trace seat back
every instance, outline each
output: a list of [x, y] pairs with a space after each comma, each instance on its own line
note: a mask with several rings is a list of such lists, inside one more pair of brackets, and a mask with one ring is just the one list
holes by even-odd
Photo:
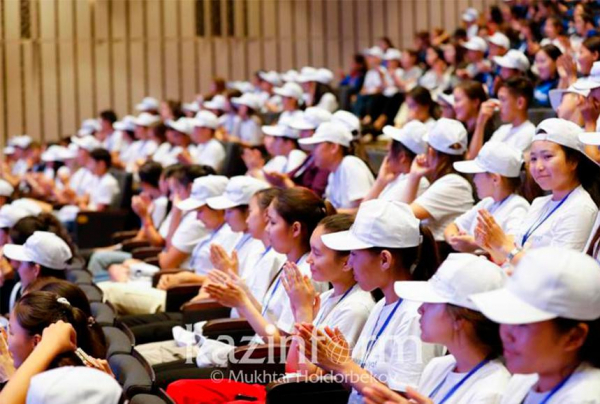
[[114, 326], [116, 317], [116, 312], [112, 306], [108, 304], [100, 302], [91, 302], [91, 312], [97, 323], [101, 326]]
[[117, 180], [120, 192], [114, 199], [111, 205], [111, 208], [118, 209], [127, 209], [130, 207], [133, 190], [133, 178], [132, 174], [120, 169], [112, 168], [110, 170], [110, 174]]
[[244, 175], [247, 170], [244, 162], [242, 158], [243, 147], [239, 143], [231, 142], [223, 142], [226, 154], [225, 159], [222, 166], [221, 174], [230, 178], [231, 177], [239, 175]]
[[102, 302], [103, 300], [103, 293], [102, 291], [99, 287], [92, 283], [93, 284], [80, 284], [78, 285], [83, 291], [90, 302], [90, 303], [95, 302]]
[[114, 374], [117, 381], [123, 388], [126, 398], [130, 398], [138, 394], [145, 394], [153, 392], [154, 384], [154, 373], [146, 366], [147, 362], [142, 363], [140, 360], [141, 357], [135, 351], [131, 354], [116, 354], [108, 358], [109, 365]]

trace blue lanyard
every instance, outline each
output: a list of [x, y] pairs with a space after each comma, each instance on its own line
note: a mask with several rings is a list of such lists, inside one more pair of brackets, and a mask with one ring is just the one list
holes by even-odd
[[223, 224], [216, 229], [212, 232], [212, 233], [207, 239], [203, 241], [195, 248], [194, 252], [198, 251], [195, 255], [194, 253], [190, 262], [190, 266], [194, 269], [196, 269], [194, 267], [198, 258], [199, 258], [200, 252], [207, 244], [210, 245], [210, 243], [215, 237], [219, 231], [223, 228], [224, 224]]
[[233, 250], [238, 251], [252, 238], [251, 234], [247, 233], [245, 234], [244, 234], [235, 246]]
[[510, 194], [510, 195], [506, 197], [497, 204], [493, 210], [490, 210], [491, 215], [492, 214], [499, 210], [502, 205], [512, 196], [514, 195], [512, 194]]
[[367, 360], [370, 355], [372, 350], [379, 339], [388, 325], [401, 303], [402, 303], [403, 299], [399, 299], [392, 310], [379, 330], [374, 339], [373, 337], [375, 330], [383, 312], [383, 307], [380, 313], [371, 333], [371, 337], [367, 345], [367, 348], [360, 365], [361, 368], [364, 368]]
[[[276, 276], [277, 280], [272, 290], [266, 303], [266, 304], [263, 305], [263, 309], [261, 315], [264, 317], [267, 311], [273, 297], [281, 283], [281, 273], [283, 270], [284, 263], [277, 273]], [[304, 256], [302, 256], [297, 262], [296, 260], [296, 264], [301, 261]]]
[[[545, 404], [567, 383], [570, 378], [575, 372], [572, 372], [572, 373], [561, 381], [558, 385], [553, 388], [550, 392], [539, 404]], [[525, 397], [521, 403], [524, 403], [527, 398], [529, 394], [529, 392]]]
[[[455, 385], [450, 390], [442, 399], [438, 404], [443, 404], [472, 376], [480, 369], [487, 364], [490, 360], [489, 358], [485, 358], [466, 375]], [[429, 395], [429, 398], [433, 398], [444, 384], [447, 378], [447, 375], [436, 387]]]
[[[348, 289], [334, 305], [327, 315], [328, 316], [325, 316], [325, 312], [324, 310], [320, 312], [318, 318], [314, 321], [314, 325], [317, 326], [326, 318], [332, 313], [335, 308], [336, 307], [345, 299], [354, 288], [356, 284], [355, 284]], [[333, 292], [328, 299], [329, 300], [333, 296]]]
[[536, 221], [528, 231], [523, 235], [522, 239], [521, 246], [524, 246], [527, 241], [532, 234], [557, 210], [561, 207], [571, 194], [576, 188], [571, 191], [540, 221]]

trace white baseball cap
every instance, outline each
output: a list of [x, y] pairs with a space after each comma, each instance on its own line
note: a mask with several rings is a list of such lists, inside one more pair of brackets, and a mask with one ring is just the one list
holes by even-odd
[[102, 146], [100, 142], [93, 136], [89, 135], [85, 135], [87, 136], [79, 137], [72, 137], [71, 139], [72, 143], [76, 145], [80, 148], [88, 151], [88, 152], [93, 150]]
[[114, 123], [113, 126], [114, 129], [120, 131], [131, 131], [131, 132], [135, 131], [135, 120], [136, 120], [135, 116], [130, 115], [124, 116], [123, 119]]
[[71, 153], [69, 149], [63, 146], [57, 145], [51, 145], [42, 153], [41, 157], [42, 161], [47, 162], [65, 161], [70, 156]]
[[503, 324], [527, 324], [561, 318], [584, 321], [600, 319], [600, 265], [592, 258], [583, 253], [574, 250], [553, 246], [530, 250], [520, 260], [504, 288], [494, 291], [472, 295], [471, 299], [484, 315], [495, 322]]
[[600, 61], [596, 61], [598, 62], [594, 62], [589, 76], [576, 81], [574, 84], [574, 87], [579, 90], [592, 90], [600, 87]]
[[15, 149], [14, 146], [10, 145], [5, 147], [4, 146], [3, 153], [6, 155], [11, 155], [15, 153]]
[[571, 93], [580, 95], [587, 98], [591, 90], [587, 89], [578, 89], [577, 82], [583, 79], [579, 79], [571, 85], [566, 89], [554, 89], [550, 90], [549, 95], [550, 103], [554, 111], [556, 112], [562, 101], [564, 94]]
[[10, 205], [17, 207], [26, 211], [32, 216], [36, 216], [42, 213], [42, 209], [38, 203], [31, 199], [25, 198], [21, 198], [13, 201]]
[[384, 134], [401, 143], [411, 151], [416, 154], [424, 154], [427, 149], [427, 144], [424, 139], [427, 132], [427, 126], [420, 121], [414, 120], [405, 124], [402, 128], [398, 128], [388, 125], [383, 128], [383, 132]]
[[524, 53], [517, 50], [511, 49], [505, 55], [501, 56], [494, 56], [493, 59], [494, 63], [501, 67], [518, 70], [522, 72], [527, 72], [530, 67], [530, 63], [527, 57]]
[[216, 129], [218, 126], [218, 117], [210, 111], [201, 111], [196, 114], [194, 119], [192, 121], [193, 126], [198, 127], [204, 127], [212, 129]]
[[13, 194], [14, 190], [14, 188], [10, 183], [3, 179], [0, 179], [0, 196], [9, 197]]
[[[598, 165], [594, 160], [585, 153], [585, 147], [583, 141], [579, 138], [583, 133], [583, 129], [573, 122], [559, 118], [550, 118], [541, 122], [536, 129], [536, 133], [533, 138], [532, 142], [539, 141], [550, 141], [558, 144], [578, 151], [588, 158], [591, 161]], [[588, 136], [583, 138], [588, 140]]]
[[389, 48], [385, 53], [383, 59], [387, 61], [394, 60], [401, 60], [402, 54], [400, 50], [392, 48]]
[[233, 97], [231, 100], [233, 104], [240, 105], [244, 105], [255, 110], [260, 110], [262, 106], [261, 100], [254, 94], [249, 93], [245, 93], [240, 97]]
[[136, 110], [141, 111], [152, 111], [159, 110], [160, 106], [160, 104], [158, 100], [152, 97], [145, 97], [140, 103], [136, 105]]
[[200, 106], [198, 102], [196, 101], [194, 101], [190, 103], [183, 103], [182, 105], [182, 109], [187, 112], [191, 112], [196, 113], [200, 110]]
[[244, 94], [254, 92], [255, 88], [253, 84], [247, 81], [234, 81], [228, 83], [228, 87], [234, 89], [238, 90]]
[[292, 128], [286, 124], [278, 124], [276, 125], [265, 125], [261, 128], [264, 134], [269, 136], [278, 137], [283, 137], [293, 139], [299, 139], [299, 131]]
[[99, 120], [97, 119], [87, 119], [82, 122], [81, 128], [78, 130], [77, 135], [80, 136], [92, 135], [96, 132], [100, 131], [101, 129], [101, 125]]
[[190, 118], [182, 117], [175, 121], [168, 121], [167, 124], [168, 127], [178, 132], [188, 135], [192, 135], [194, 128], [194, 119]]
[[[467, 130], [461, 122], [453, 119], [444, 118], [440, 118], [433, 126], [425, 137], [426, 142], [437, 151], [453, 155], [461, 155], [466, 152], [468, 139]], [[461, 145], [458, 150], [451, 147], [456, 144]]]
[[508, 37], [504, 34], [500, 32], [497, 32], [490, 36], [486, 40], [490, 43], [495, 45], [506, 49], [510, 49], [510, 41]]
[[203, 103], [203, 107], [209, 109], [219, 110], [223, 111], [228, 108], [227, 107], [227, 100], [225, 96], [218, 94], [213, 97], [210, 101], [206, 101]]
[[303, 92], [302, 87], [298, 84], [294, 82], [287, 82], [282, 87], [274, 88], [274, 93], [283, 97], [295, 98], [295, 99], [299, 100], [303, 97]]
[[364, 51], [364, 55], [366, 56], [370, 56], [375, 57], [381, 59], [384, 57], [384, 53], [382, 49], [378, 46], [374, 46], [370, 48], [369, 48]]
[[134, 119], [133, 123], [138, 126], [147, 127], [153, 127], [159, 124], [160, 122], [160, 117], [146, 112], [143, 112], [135, 118]]
[[462, 173], [470, 174], [483, 173], [489, 173], [498, 174], [505, 177], [515, 178], [520, 176], [523, 160], [522, 152], [505, 143], [495, 141], [491, 141], [484, 144], [477, 156], [474, 160], [463, 161], [455, 162], [453, 165], [456, 170]]
[[30, 136], [26, 135], [19, 135], [21, 136], [16, 136], [12, 138], [10, 142], [13, 147], [18, 147], [24, 149], [28, 148], [33, 141], [33, 140]]
[[280, 78], [285, 82], [297, 82], [299, 77], [299, 72], [294, 69], [291, 69], [280, 75]]
[[329, 84], [333, 80], [334, 76], [330, 69], [322, 68], [317, 69], [312, 67], [303, 68], [300, 74], [296, 80], [301, 83], [308, 82], [318, 82], [324, 84]]
[[466, 42], [462, 45], [465, 49], [469, 50], [482, 52], [486, 52], [488, 48], [486, 41], [482, 38], [478, 36], [476, 36], [471, 38]]
[[305, 145], [311, 145], [328, 142], [341, 145], [345, 147], [349, 147], [352, 140], [352, 135], [348, 129], [339, 123], [331, 122], [325, 122], [320, 125], [311, 137], [297, 140], [299, 143]]
[[32, 262], [48, 268], [60, 270], [67, 268], [67, 263], [72, 257], [72, 253], [69, 247], [65, 241], [52, 232], [36, 231], [26, 241], [24, 245], [8, 244], [4, 246], [3, 251], [4, 255], [10, 259], [22, 262]]
[[32, 377], [27, 393], [26, 404], [78, 404], [82, 403], [91, 404], [118, 404], [121, 400], [123, 389], [115, 379], [106, 373], [97, 369], [80, 366], [66, 366], [45, 371]]
[[6, 204], [0, 208], [0, 228], [11, 228], [20, 220], [25, 217], [32, 216], [28, 211], [18, 207], [11, 204]]
[[177, 206], [180, 210], [184, 211], [195, 210], [205, 205], [208, 199], [214, 197], [222, 195], [226, 188], [228, 181], [227, 177], [216, 175], [211, 175], [198, 178], [193, 181], [190, 197], [178, 203]]
[[317, 128], [322, 123], [331, 121], [333, 115], [328, 111], [319, 107], [309, 107], [300, 115], [296, 118], [289, 122], [289, 126], [294, 129], [299, 130], [313, 130]]
[[275, 86], [280, 86], [282, 82], [279, 73], [275, 71], [269, 71], [267, 72], [259, 72], [259, 77], [263, 80]]
[[463, 12], [462, 17], [463, 21], [469, 22], [473, 22], [477, 20], [479, 16], [479, 12], [477, 9], [473, 8], [468, 8]]
[[331, 121], [334, 122], [339, 123], [345, 126], [348, 130], [352, 132], [360, 130], [360, 121], [358, 117], [350, 112], [349, 111], [339, 110], [332, 115]]
[[322, 241], [328, 248], [338, 251], [363, 250], [376, 247], [387, 248], [405, 248], [418, 246], [422, 240], [419, 227], [420, 222], [414, 215], [411, 209], [407, 204], [396, 201], [388, 201], [380, 199], [374, 199], [362, 203], [359, 208], [354, 222], [350, 230], [322, 235]]
[[502, 268], [494, 264], [485, 258], [465, 253], [453, 253], [448, 256], [435, 273], [428, 281], [403, 281], [395, 282], [394, 288], [397, 295], [403, 299], [413, 301], [428, 303], [449, 303], [461, 307], [477, 311], [480, 311], [469, 298], [470, 295], [496, 290], [504, 286], [506, 276]]
[[446, 94], [442, 92], [441, 92], [436, 95], [436, 102], [439, 104], [443, 103], [448, 105], [452, 107], [454, 107], [455, 103], [454, 95], [452, 94]]
[[263, 181], [247, 176], [236, 176], [231, 178], [227, 184], [225, 191], [221, 196], [213, 197], [206, 200], [209, 207], [215, 210], [222, 210], [231, 208], [242, 205], [248, 205], [253, 195], [262, 190], [270, 188], [269, 184]]

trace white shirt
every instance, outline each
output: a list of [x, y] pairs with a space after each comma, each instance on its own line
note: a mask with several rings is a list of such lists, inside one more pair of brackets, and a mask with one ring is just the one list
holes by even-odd
[[233, 135], [237, 133], [239, 129], [239, 125], [241, 124], [241, 119], [236, 113], [232, 112], [227, 112], [229, 113], [225, 113], [218, 118], [218, 123], [219, 127], [223, 129], [227, 133]]
[[328, 184], [325, 191], [326, 200], [327, 198], [336, 209], [349, 208], [353, 208], [352, 203], [364, 198], [374, 184], [374, 177], [367, 165], [362, 160], [355, 156], [349, 155], [344, 157], [342, 161], [335, 171], [331, 172], [328, 177]]
[[379, 92], [381, 92], [386, 83], [382, 79], [382, 75], [385, 79], [386, 73], [384, 68], [380, 66], [376, 68], [372, 68], [367, 71], [363, 85], [363, 90], [368, 94], [373, 94]]
[[473, 236], [477, 221], [478, 211], [484, 209], [491, 213], [495, 220], [506, 234], [513, 234], [519, 228], [531, 205], [524, 198], [515, 194], [511, 194], [505, 201], [496, 202], [490, 197], [485, 198], [478, 203], [472, 208], [457, 218], [454, 222], [460, 231], [464, 231], [469, 235]]
[[93, 176], [93, 181], [90, 190], [90, 201], [89, 205], [90, 209], [94, 210], [98, 208], [98, 205], [103, 205], [110, 206], [115, 198], [120, 193], [120, 189], [117, 180], [108, 172], [101, 177]]
[[332, 113], [336, 111], [338, 108], [338, 103], [335, 96], [331, 93], [330, 94], [329, 92], [322, 95], [320, 100], [319, 101], [315, 106], [326, 110]]
[[178, 163], [178, 155], [183, 151], [182, 147], [173, 145], [167, 142], [161, 144], [153, 155], [152, 160], [159, 163], [165, 167], [174, 164]]
[[320, 308], [313, 322], [316, 327], [323, 328], [328, 327], [332, 329], [338, 328], [340, 330], [351, 347], [355, 345], [371, 312], [375, 305], [373, 298], [369, 292], [364, 292], [356, 283], [346, 296], [343, 294], [333, 297], [334, 292], [333, 288], [320, 296], [321, 304]]
[[165, 196], [160, 196], [152, 201], [151, 209], [151, 216], [153, 224], [157, 229], [166, 219], [167, 214], [168, 198]]
[[241, 233], [233, 232], [229, 225], [225, 223], [218, 229], [212, 231], [203, 238], [198, 243], [193, 249], [190, 260], [190, 267], [199, 275], [205, 275], [214, 267], [210, 259], [210, 248], [212, 244], [217, 244], [224, 248], [229, 255], [242, 235]]
[[[405, 192], [408, 176], [409, 175], [405, 173], [401, 173], [391, 182], [383, 189], [378, 198], [379, 199], [391, 201], [404, 201]], [[420, 196], [429, 186], [428, 180], [424, 177], [422, 177], [419, 183], [417, 192], [417, 196]]]
[[469, 182], [458, 174], [448, 174], [437, 180], [419, 197], [413, 202], [420, 206], [430, 214], [431, 218], [424, 220], [424, 224], [426, 224], [432, 232], [436, 241], [444, 241], [444, 229], [457, 218], [461, 214], [472, 208], [474, 202], [472, 194], [472, 188]]
[[[562, 387], [554, 394], [547, 404], [600, 404], [600, 369], [592, 367], [586, 364], [581, 364]], [[533, 387], [537, 382], [538, 378], [537, 374], [527, 375], [521, 375], [517, 374], [512, 377], [506, 388], [502, 404], [539, 404], [546, 398], [550, 391], [541, 393], [533, 391]]]
[[103, 143], [104, 147], [111, 152], [120, 152], [123, 148], [123, 133], [120, 131], [113, 131], [105, 140]]
[[[492, 360], [473, 373], [444, 403], [451, 404], [496, 404], [500, 402], [511, 375], [500, 360]], [[432, 359], [424, 370], [417, 390], [422, 394], [428, 396], [436, 403], [440, 402], [468, 373], [458, 373], [453, 371], [456, 365], [456, 361], [452, 354]], [[430, 396], [438, 386], [440, 386], [435, 395]]]
[[[367, 321], [352, 354], [352, 359], [359, 364], [364, 364], [363, 368], [371, 373], [375, 377], [389, 386], [394, 391], [405, 391], [406, 386], [417, 386], [422, 373], [428, 362], [436, 356], [438, 349], [433, 345], [422, 342], [420, 338], [421, 333], [419, 322], [420, 316], [418, 312], [421, 303], [405, 300], [401, 302], [393, 316], [375, 343], [371, 343], [372, 348], [369, 355], [365, 358], [369, 341], [374, 341], [377, 335], [389, 317], [397, 303], [396, 302], [385, 306], [385, 298], [376, 304]], [[362, 397], [354, 388], [348, 402], [351, 404], [363, 402]]]
[[233, 249], [236, 251], [238, 258], [238, 273], [240, 277], [244, 278], [247, 272], [252, 272], [253, 267], [265, 251], [265, 247], [261, 240], [255, 239], [248, 233], [243, 233], [239, 238]]
[[77, 196], [83, 196], [90, 193], [91, 189], [90, 189], [94, 182], [94, 176], [86, 167], [81, 167], [73, 174], [69, 180], [69, 187], [75, 192]]
[[284, 156], [274, 156], [264, 165], [263, 170], [266, 172], [282, 172], [287, 162], [287, 158]]
[[29, 168], [26, 159], [18, 159], [14, 164], [11, 171], [12, 174], [15, 175], [19, 176], [23, 175], [27, 172]]
[[293, 111], [283, 111], [280, 115], [278, 119], [278, 124], [284, 124], [289, 125], [289, 123], [302, 117], [303, 112], [299, 110], [295, 110]]
[[195, 145], [190, 151], [195, 164], [207, 165], [213, 167], [216, 171], [220, 171], [226, 156], [225, 150], [222, 144], [216, 139], [212, 139], [205, 143]]
[[495, 141], [505, 143], [514, 148], [524, 152], [530, 148], [535, 132], [535, 125], [529, 121], [525, 121], [519, 126], [515, 127], [511, 124], [506, 124], [499, 127], [493, 134], [490, 141]]
[[[527, 242], [530, 248], [537, 248], [545, 246], [557, 246], [582, 251], [591, 232], [598, 210], [596, 205], [588, 193], [583, 187], [579, 185], [569, 196], [562, 205], [550, 216], [528, 237]], [[552, 195], [537, 198], [533, 201], [528, 214], [515, 234], [515, 243], [522, 247], [522, 240], [524, 235], [529, 232], [561, 202], [552, 200]]]
[[286, 156], [277, 156], [270, 160], [262, 169], [266, 172], [277, 172], [285, 174], [294, 170], [304, 163], [308, 155], [303, 151], [298, 149], [294, 149]]
[[249, 119], [241, 120], [236, 131], [231, 133], [242, 141], [247, 143], [251, 145], [258, 145], [262, 144], [263, 140], [263, 133], [261, 127], [260, 119], [252, 115]]
[[[183, 214], [179, 224], [174, 232], [171, 241], [171, 245], [181, 252], [189, 254], [193, 251], [194, 248], [202, 239], [208, 235], [209, 231], [200, 220], [197, 219], [197, 215], [195, 211], [190, 211]], [[183, 263], [180, 267], [184, 267]]]

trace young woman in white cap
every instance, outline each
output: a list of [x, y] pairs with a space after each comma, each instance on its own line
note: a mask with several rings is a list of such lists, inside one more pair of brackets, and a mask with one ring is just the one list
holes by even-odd
[[218, 119], [215, 115], [208, 111], [200, 111], [195, 117], [193, 121], [194, 129], [191, 136], [195, 145], [188, 154], [184, 149], [179, 158], [183, 164], [192, 162], [196, 164], [207, 165], [213, 167], [218, 173], [221, 168], [226, 156], [225, 148], [219, 141], [215, 139], [215, 132], [218, 125]]
[[[322, 329], [326, 327], [338, 328], [347, 340], [353, 345], [360, 333], [374, 304], [372, 296], [359, 288], [348, 265], [348, 252], [333, 251], [325, 246], [322, 241], [322, 236], [330, 233], [349, 230], [353, 218], [349, 215], [339, 214], [326, 217], [321, 221], [311, 236], [311, 252], [307, 260], [314, 280], [325, 282], [332, 282], [333, 289], [320, 295], [315, 291], [310, 279], [304, 276], [294, 264], [286, 265], [281, 279], [293, 309], [293, 321], [311, 323]], [[225, 384], [211, 380], [183, 380], [171, 384], [168, 389], [169, 395], [178, 402], [187, 402], [204, 403], [211, 402], [211, 392], [218, 389], [223, 401], [234, 400], [238, 394], [253, 397], [263, 402], [266, 394], [264, 386], [251, 385], [237, 381], [223, 381]], [[298, 340], [293, 340], [286, 357], [286, 373], [300, 372], [308, 375], [318, 370], [317, 366], [306, 361], [301, 352]]]
[[280, 87], [274, 89], [274, 93], [281, 97], [283, 106], [283, 110], [278, 119], [278, 123], [282, 123], [289, 124], [289, 122], [297, 117], [301, 112], [299, 108], [303, 95], [302, 87], [297, 83], [289, 82]]
[[374, 200], [365, 202], [360, 206], [354, 223], [350, 231], [322, 235], [323, 244], [331, 249], [339, 251], [351, 251], [349, 262], [359, 286], [365, 291], [382, 290], [384, 297], [373, 309], [352, 352], [347, 342], [338, 330], [326, 329], [322, 331], [309, 324], [296, 324], [297, 334], [304, 340], [306, 352], [312, 352], [316, 348], [317, 357], [313, 359], [311, 354], [306, 354], [322, 368], [322, 373], [331, 372], [344, 377], [353, 388], [349, 403], [364, 402], [360, 392], [371, 383], [385, 383], [393, 390], [404, 390], [406, 385], [417, 385], [425, 366], [436, 354], [434, 346], [422, 342], [420, 338], [418, 304], [398, 298], [394, 290], [395, 282], [401, 280], [428, 280], [437, 268], [437, 249], [431, 233], [420, 225], [420, 221], [414, 216], [408, 206], [399, 202]]
[[450, 355], [432, 359], [426, 367], [417, 387], [408, 389], [406, 399], [384, 386], [377, 384], [365, 388], [364, 392], [367, 402], [376, 404], [391, 403], [407, 404], [414, 401], [422, 404], [445, 403], [499, 403], [511, 376], [500, 358], [502, 354], [502, 344], [499, 331], [499, 325], [486, 318], [469, 298], [470, 294], [487, 292], [501, 288], [504, 284], [505, 275], [502, 269], [484, 258], [468, 254], [450, 254], [432, 278], [427, 282], [402, 281], [396, 283], [396, 291], [401, 299], [423, 302], [419, 309], [420, 315], [421, 339], [425, 342], [441, 344], [447, 348]]
[[598, 211], [597, 205], [600, 200], [598, 177], [599, 167], [585, 155], [582, 142], [577, 137], [583, 130], [574, 123], [556, 118], [552, 118], [543, 121], [538, 125], [531, 148], [529, 170], [534, 180], [545, 191], [552, 195], [536, 198], [523, 222], [512, 235], [504, 232], [489, 213], [484, 211], [480, 212], [476, 232], [477, 243], [492, 255], [496, 263], [514, 263], [520, 258], [523, 249], [548, 246], [569, 248], [582, 251], [592, 231], [592, 227]]
[[522, 153], [505, 143], [494, 142], [490, 141], [483, 146], [476, 159], [454, 163], [455, 170], [467, 174], [473, 174], [473, 179], [480, 201], [472, 208], [457, 218], [445, 228], [444, 235], [447, 243], [451, 245], [454, 250], [462, 252], [472, 252], [480, 249], [475, 239], [475, 228], [477, 224], [477, 215], [480, 210], [487, 210], [507, 234], [513, 234], [521, 224], [529, 209], [529, 202], [516, 193], [521, 184], [520, 177], [523, 162]]
[[238, 97], [230, 97], [230, 103], [236, 108], [240, 121], [237, 131], [230, 133], [231, 137], [229, 140], [234, 141], [239, 140], [242, 144], [247, 143], [251, 145], [261, 144], [263, 135], [261, 128], [262, 122], [258, 114], [261, 107], [261, 103], [256, 95], [248, 93], [246, 93]]
[[[472, 187], [468, 180], [458, 174], [452, 163], [463, 160], [467, 147], [467, 132], [465, 128], [459, 121], [441, 118], [433, 127], [427, 136], [428, 147], [425, 154], [417, 156], [412, 165], [406, 186], [406, 195], [404, 202], [409, 203], [416, 217], [425, 222], [432, 232], [437, 241], [444, 241], [444, 229], [457, 217], [470, 209], [473, 205]], [[420, 182], [423, 177], [427, 178], [431, 185], [422, 195], [417, 196]]]
[[503, 404], [600, 403], [600, 357], [597, 345], [600, 334], [600, 267], [597, 262], [582, 253], [558, 247], [544, 247], [527, 253], [519, 262], [514, 272], [503, 289], [472, 295], [471, 299], [483, 314], [491, 320], [499, 324], [506, 364], [509, 371], [514, 374], [504, 393]]
[[333, 73], [329, 70], [325, 68], [319, 68], [305, 67], [302, 70], [297, 80], [302, 86], [305, 93], [305, 103], [307, 107], [318, 107], [326, 110], [331, 113], [335, 112], [338, 108], [338, 101], [330, 85], [334, 77]]
[[264, 143], [266, 148], [273, 157], [264, 167], [263, 172], [266, 178], [269, 178], [269, 173], [274, 172], [274, 173], [285, 174], [298, 168], [307, 159], [307, 154], [298, 148], [299, 131], [293, 129], [287, 124], [280, 124], [276, 125], [267, 125], [262, 127], [262, 130], [265, 135]]
[[328, 184], [325, 192], [325, 196], [339, 212], [346, 211], [355, 211], [369, 191], [374, 182], [373, 176], [369, 168], [364, 161], [350, 154], [352, 135], [343, 125], [331, 122], [325, 122], [318, 127], [314, 135], [306, 139], [300, 139], [299, 143], [303, 145], [315, 145], [312, 154], [315, 160], [315, 164], [320, 168], [329, 170]]
[[[373, 186], [364, 199], [365, 201], [377, 198], [381, 199], [401, 201], [405, 200], [405, 190], [406, 184], [412, 163], [415, 157], [426, 152], [427, 146], [425, 139], [427, 128], [424, 124], [418, 121], [412, 121], [407, 123], [404, 127], [400, 129], [390, 126], [384, 126], [383, 131], [384, 135], [391, 137], [391, 141], [388, 152], [382, 163], [377, 177]], [[426, 178], [422, 177], [419, 183], [417, 192], [417, 196], [421, 195], [427, 188], [429, 184]]]

